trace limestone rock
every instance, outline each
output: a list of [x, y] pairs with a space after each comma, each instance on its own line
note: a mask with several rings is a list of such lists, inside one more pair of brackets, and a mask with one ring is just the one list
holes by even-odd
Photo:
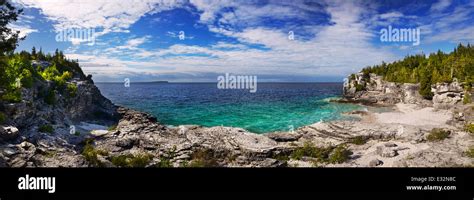
[[397, 150], [391, 148], [387, 148], [382, 146], [378, 146], [376, 150], [377, 155], [384, 157], [387, 157], [388, 158], [397, 156], [398, 154]]
[[3, 127], [0, 126], [0, 139], [5, 141], [12, 140], [18, 137], [19, 133], [19, 130], [15, 127], [11, 126]]
[[270, 133], [266, 134], [266, 136], [278, 142], [284, 142], [297, 141], [302, 135], [297, 133], [283, 132], [273, 132], [275, 133]]
[[368, 164], [369, 167], [373, 167], [383, 165], [383, 161], [382, 161], [378, 159], [373, 159], [375, 160], [371, 160]]

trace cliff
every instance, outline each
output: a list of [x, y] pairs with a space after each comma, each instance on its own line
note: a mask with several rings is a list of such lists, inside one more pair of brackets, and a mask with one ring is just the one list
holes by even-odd
[[[368, 104], [391, 105], [398, 103], [416, 104], [425, 107], [429, 107], [431, 106], [438, 109], [450, 109], [458, 106], [462, 106], [466, 93], [470, 93], [470, 90], [465, 90], [464, 85], [458, 82], [456, 78], [452, 83], [436, 83], [431, 86], [431, 91], [433, 95], [432, 99], [426, 99], [419, 93], [420, 87], [420, 83], [397, 83], [385, 81], [382, 76], [379, 76], [373, 73], [367, 74], [361, 72], [359, 73], [348, 76], [344, 84], [343, 91], [343, 96], [346, 101]], [[470, 94], [467, 98], [472, 98]]]
[[[360, 101], [379, 104], [397, 104], [397, 112], [375, 113], [368, 111], [355, 111], [347, 114], [360, 120], [320, 122], [299, 128], [292, 132], [279, 132], [263, 134], [255, 134], [240, 128], [224, 127], [204, 127], [193, 125], [184, 125], [176, 127], [165, 126], [149, 114], [113, 105], [109, 100], [102, 96], [89, 78], [74, 73], [74, 77], [65, 83], [78, 86], [74, 95], [57, 89], [54, 82], [39, 79], [31, 88], [22, 88], [22, 101], [15, 103], [2, 102], [2, 112], [7, 114], [0, 126], [0, 167], [316, 167], [407, 167], [472, 166], [473, 162], [472, 155], [468, 153], [473, 144], [472, 135], [449, 121], [456, 120], [472, 121], [471, 114], [465, 111], [455, 119], [450, 111], [437, 111], [429, 106], [422, 109], [410, 107], [399, 102], [429, 104], [433, 102], [422, 99], [418, 94], [416, 84], [396, 84], [383, 81], [380, 77], [371, 74], [369, 78], [356, 75], [344, 87], [344, 95], [353, 102]], [[439, 94], [454, 99], [457, 104], [461, 96], [456, 96], [460, 89], [454, 84], [435, 86], [435, 100]], [[55, 91], [53, 104], [44, 95], [44, 91]], [[439, 104], [446, 101], [432, 100]]]

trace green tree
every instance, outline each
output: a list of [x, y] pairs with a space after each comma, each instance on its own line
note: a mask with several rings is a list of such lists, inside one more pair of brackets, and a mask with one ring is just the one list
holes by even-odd
[[[0, 72], [4, 72], [6, 65], [6, 58], [4, 54], [9, 53], [14, 51], [18, 43], [18, 41], [22, 39], [19, 35], [19, 31], [13, 31], [11, 28], [7, 27], [7, 25], [17, 20], [19, 15], [22, 13], [22, 9], [18, 10], [10, 3], [6, 0], [0, 0]], [[0, 73], [0, 88], [4, 88], [8, 84], [9, 84], [5, 78], [5, 73]]]

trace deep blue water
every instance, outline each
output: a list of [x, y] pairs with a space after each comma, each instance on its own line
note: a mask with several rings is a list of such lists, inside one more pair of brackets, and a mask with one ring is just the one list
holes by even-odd
[[327, 98], [339, 97], [342, 92], [342, 83], [258, 83], [257, 93], [251, 93], [247, 90], [228, 90], [217, 89], [216, 83], [131, 83], [130, 87], [125, 87], [123, 83], [96, 83], [102, 94], [117, 104], [153, 114], [162, 124], [173, 125], [196, 124], [206, 126], [224, 126], [241, 127], [253, 132], [260, 133], [289, 130], [293, 127], [295, 129], [301, 126], [308, 125], [321, 120], [331, 120], [345, 118], [340, 113], [360, 108], [356, 105], [332, 103]]

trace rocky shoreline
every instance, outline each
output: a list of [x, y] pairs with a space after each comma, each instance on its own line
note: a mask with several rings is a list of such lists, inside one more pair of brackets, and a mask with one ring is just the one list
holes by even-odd
[[[348, 88], [344, 89], [346, 97], [343, 102], [390, 106], [391, 111], [378, 112], [371, 109], [347, 113], [359, 120], [320, 122], [299, 128], [292, 132], [281, 132], [262, 134], [255, 134], [239, 128], [223, 127], [205, 127], [190, 125], [171, 127], [160, 124], [157, 119], [149, 114], [113, 105], [110, 101], [103, 97], [91, 81], [82, 81], [78, 86], [79, 95], [69, 103], [65, 101], [51, 109], [39, 110], [31, 109], [42, 105], [32, 105], [27, 102], [38, 102], [33, 99], [25, 101], [20, 105], [12, 105], [11, 126], [2, 126], [0, 132], [0, 167], [473, 167], [474, 160], [465, 152], [474, 145], [473, 136], [463, 129], [463, 123], [472, 119], [472, 105], [463, 105], [444, 110], [433, 107], [429, 102], [419, 100], [415, 93], [407, 91], [406, 87], [394, 86], [402, 89], [396, 92], [381, 93], [378, 83], [372, 85], [380, 94], [370, 91], [348, 95]], [[38, 130], [42, 120], [55, 120], [54, 132], [48, 133]], [[448, 135], [441, 139], [431, 139], [434, 130], [439, 130]], [[71, 134], [71, 124], [75, 127], [77, 133]], [[94, 118], [93, 114], [98, 112], [103, 115]], [[19, 106], [26, 106], [19, 111]]]

